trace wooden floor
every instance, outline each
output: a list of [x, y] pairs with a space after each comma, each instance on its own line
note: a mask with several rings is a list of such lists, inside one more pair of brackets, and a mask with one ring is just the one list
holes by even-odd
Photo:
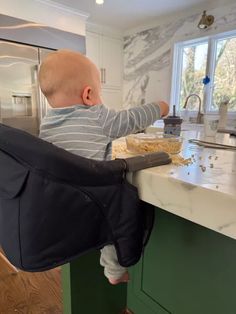
[[61, 279], [60, 268], [40, 273], [29, 273], [20, 271], [16, 274], [10, 274], [6, 270], [2, 261], [0, 259], [0, 314], [62, 314], [62, 300]]

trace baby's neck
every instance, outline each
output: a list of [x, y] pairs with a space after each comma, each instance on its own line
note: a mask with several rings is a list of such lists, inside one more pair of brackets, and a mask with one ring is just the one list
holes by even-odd
[[57, 96], [53, 96], [49, 98], [48, 97], [48, 101], [51, 107], [56, 109], [56, 108], [60, 109], [61, 108], [65, 108], [73, 106], [80, 104], [83, 104], [82, 98], [78, 97], [67, 97], [63, 95], [55, 95]]

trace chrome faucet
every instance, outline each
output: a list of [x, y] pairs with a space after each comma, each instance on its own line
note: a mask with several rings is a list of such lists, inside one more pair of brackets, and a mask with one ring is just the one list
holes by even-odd
[[197, 116], [196, 123], [200, 124], [202, 121], [203, 114], [201, 112], [201, 102], [202, 104], [200, 96], [196, 94], [191, 94], [189, 95], [188, 95], [186, 99], [184, 104], [183, 109], [186, 109], [188, 102], [189, 98], [193, 96], [197, 97], [199, 101], [199, 104]]

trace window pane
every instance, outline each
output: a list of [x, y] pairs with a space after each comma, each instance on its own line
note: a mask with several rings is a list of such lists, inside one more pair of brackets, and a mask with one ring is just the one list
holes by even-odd
[[226, 98], [230, 99], [229, 104], [229, 110], [236, 111], [236, 37], [230, 38], [222, 40], [218, 40], [217, 42], [215, 75], [214, 76], [214, 82], [213, 99], [211, 109], [214, 110], [218, 110], [220, 102]]
[[[182, 69], [181, 83], [180, 92], [180, 110], [183, 106], [187, 96], [191, 94], [198, 94], [203, 100], [203, 92], [204, 86], [202, 81], [205, 76], [206, 70], [207, 57], [208, 43], [207, 43], [196, 44], [198, 45], [185, 46], [183, 50]], [[190, 97], [188, 104], [188, 110], [198, 110], [198, 103], [196, 97]]]

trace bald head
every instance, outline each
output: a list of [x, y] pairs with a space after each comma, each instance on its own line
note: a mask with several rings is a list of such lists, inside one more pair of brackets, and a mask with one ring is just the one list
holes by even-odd
[[[66, 50], [58, 50], [58, 51], [50, 53], [44, 60], [40, 67], [39, 76], [39, 82], [41, 90], [53, 107], [64, 107], [83, 103], [89, 105], [94, 105], [101, 102], [100, 97], [100, 76], [97, 68], [88, 58], [77, 52]], [[93, 103], [86, 103], [83, 98], [86, 87], [92, 98], [89, 100]]]

